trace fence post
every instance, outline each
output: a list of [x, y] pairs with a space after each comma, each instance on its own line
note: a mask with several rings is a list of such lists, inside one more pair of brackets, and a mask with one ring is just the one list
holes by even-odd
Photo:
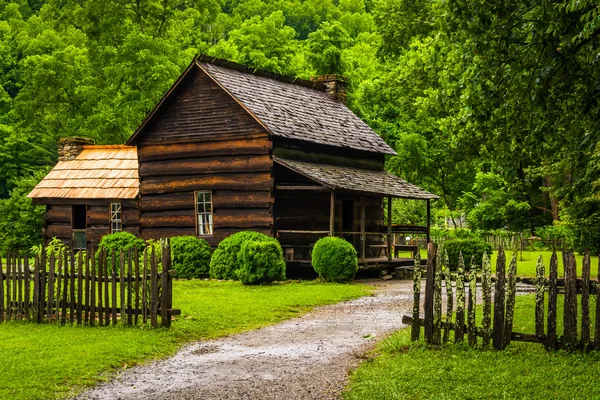
[[446, 250], [444, 253], [444, 264], [443, 268], [445, 279], [446, 293], [447, 297], [446, 314], [446, 329], [444, 330], [443, 343], [447, 343], [449, 341], [450, 333], [452, 329], [453, 303], [453, 292], [452, 283], [449, 264], [449, 258]]
[[539, 338], [544, 335], [544, 308], [545, 286], [545, 269], [543, 261], [543, 257], [540, 255], [537, 262], [536, 267], [536, 279], [535, 283], [536, 289], [536, 301], [535, 316], [536, 320], [535, 324], [536, 334]]
[[551, 349], [556, 349], [557, 347], [556, 327], [557, 311], [558, 283], [558, 261], [556, 251], [553, 251], [550, 261], [549, 284], [548, 316], [547, 327], [548, 334], [547, 335], [547, 341], [546, 346]]
[[508, 275], [507, 283], [505, 327], [504, 336], [504, 347], [510, 344], [512, 333], [513, 322], [514, 314], [514, 310], [516, 298], [516, 281], [517, 263], [516, 254], [513, 254], [509, 268]]
[[503, 248], [500, 248], [497, 259], [496, 270], [496, 279], [494, 301], [493, 338], [493, 345], [495, 349], [499, 350], [503, 349], [504, 335], [505, 302], [505, 278], [506, 260]]
[[482, 343], [483, 347], [489, 346], [491, 334], [491, 266], [488, 254], [485, 251], [482, 261], [482, 286], [483, 308], [483, 315], [482, 324], [483, 336]]
[[594, 341], [594, 345], [595, 349], [600, 349], [600, 254], [598, 260], [598, 275], [596, 281], [596, 313], [595, 320]]
[[581, 324], [581, 341], [583, 348], [587, 348], [590, 343], [590, 323], [589, 296], [590, 274], [590, 257], [589, 252], [586, 248], [584, 256], [582, 270], [582, 290], [581, 305], [582, 309], [581, 316], [582, 319]]
[[563, 258], [564, 262], [565, 283], [564, 284], [565, 293], [564, 298], [564, 313], [563, 317], [564, 331], [564, 339], [565, 345], [571, 349], [575, 348], [577, 344], [577, 298], [576, 265], [575, 257], [572, 252], [568, 252]]
[[161, 240], [162, 250], [162, 280], [161, 284], [162, 288], [161, 309], [161, 325], [164, 327], [170, 327], [171, 323], [171, 317], [169, 313], [169, 309], [171, 308], [170, 303], [171, 290], [170, 286], [171, 282], [169, 274], [170, 266], [170, 246], [169, 239], [165, 239], [164, 246]]
[[436, 245], [430, 241], [427, 246], [427, 263], [425, 296], [425, 314], [424, 319], [425, 325], [424, 329], [425, 341], [429, 343], [431, 342], [433, 337], [434, 301], [434, 283], [436, 263]]
[[477, 287], [476, 282], [477, 284], [476, 266], [472, 259], [471, 261], [469, 275], [468, 314], [468, 324], [467, 328], [469, 345], [473, 347], [477, 345], [476, 326], [476, 309]]
[[438, 245], [436, 253], [436, 262], [435, 266], [434, 289], [434, 332], [433, 336], [432, 343], [438, 345], [441, 343], [441, 334], [442, 312], [442, 264], [441, 247]]
[[421, 275], [421, 268], [420, 255], [418, 251], [414, 259], [413, 280], [413, 311], [412, 315], [413, 319], [411, 333], [411, 339], [414, 341], [418, 341], [420, 334], [420, 307]]
[[465, 278], [464, 270], [465, 270], [463, 257], [462, 252], [459, 252], [459, 256], [456, 281], [457, 299], [456, 321], [455, 334], [455, 342], [462, 342], [464, 338], [465, 310], [465, 297], [464, 276]]
[[5, 311], [4, 302], [4, 275], [1, 257], [0, 258], [0, 323], [4, 321], [5, 317], [4, 315]]

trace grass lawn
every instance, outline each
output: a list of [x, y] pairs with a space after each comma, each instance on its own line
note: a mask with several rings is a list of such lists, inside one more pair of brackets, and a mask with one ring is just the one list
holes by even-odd
[[[436, 349], [429, 348], [421, 341], [411, 342], [409, 329], [404, 329], [382, 342], [377, 349], [378, 356], [363, 363], [352, 375], [350, 384], [344, 396], [345, 400], [407, 399], [599, 399], [597, 378], [600, 374], [600, 352], [584, 353], [547, 352], [541, 344], [512, 342], [505, 351], [472, 349], [466, 345], [451, 345]], [[534, 333], [534, 295], [517, 296], [514, 331]], [[559, 326], [563, 318], [559, 314], [558, 319]], [[595, 310], [595, 302], [590, 309]]]
[[115, 371], [138, 363], [172, 354], [184, 343], [198, 339], [214, 338], [268, 325], [303, 313], [318, 305], [329, 304], [370, 294], [370, 290], [367, 286], [351, 284], [344, 285], [309, 282], [278, 284], [268, 286], [248, 287], [235, 282], [196, 281], [174, 281], [174, 307], [183, 310], [170, 329], [125, 328], [120, 326], [107, 328], [67, 326], [13, 322], [0, 324], [0, 374], [2, 382], [0, 389], [0, 399], [49, 399], [66, 397], [108, 378]]

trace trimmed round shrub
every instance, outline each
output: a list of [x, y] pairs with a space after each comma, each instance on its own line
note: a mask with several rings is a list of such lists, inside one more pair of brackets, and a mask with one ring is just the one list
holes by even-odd
[[269, 238], [271, 240], [265, 241], [247, 241], [243, 243], [237, 255], [239, 268], [235, 272], [239, 280], [244, 284], [262, 284], [285, 279], [285, 269], [286, 265], [283, 256], [283, 251], [277, 239]]
[[258, 232], [248, 231], [240, 231], [226, 238], [220, 242], [216, 250], [214, 251], [210, 261], [210, 277], [214, 279], [237, 279], [235, 272], [239, 268], [239, 265], [237, 256], [243, 243], [247, 241], [267, 241], [273, 239], [268, 236]]
[[358, 269], [358, 262], [357, 253], [353, 245], [341, 238], [335, 237], [325, 237], [318, 240], [315, 245], [312, 252], [312, 263], [313, 267], [321, 279], [330, 282], [350, 282], [355, 276]]
[[[119, 264], [121, 250], [127, 255], [128, 251], [137, 248], [139, 253], [141, 255], [145, 247], [145, 241], [128, 232], [117, 232], [115, 233], [103, 236], [99, 244], [98, 249], [104, 249], [106, 253], [108, 266], [112, 269], [112, 254], [114, 249], [116, 257], [115, 264], [116, 268], [116, 272], [118, 275], [120, 268], [120, 262]], [[100, 253], [99, 250], [96, 254], [96, 259], [98, 259]]]
[[486, 251], [490, 257], [492, 252], [492, 246], [481, 239], [456, 239], [454, 240], [446, 241], [443, 245], [442, 251], [446, 251], [448, 254], [449, 269], [452, 271], [456, 271], [458, 267], [459, 254], [462, 252], [465, 267], [468, 271], [470, 269], [471, 261], [473, 258], [475, 265], [481, 267], [483, 255]]
[[204, 278], [209, 277], [209, 268], [211, 256], [211, 250], [209, 244], [203, 239], [192, 236], [181, 236], [179, 237], [174, 237], [170, 239], [172, 263], [172, 267], [175, 269], [177, 278], [189, 279], [196, 278]]

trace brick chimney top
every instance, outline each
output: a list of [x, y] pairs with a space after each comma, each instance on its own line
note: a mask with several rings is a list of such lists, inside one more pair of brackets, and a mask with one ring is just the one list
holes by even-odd
[[347, 84], [346, 80], [343, 76], [339, 75], [319, 75], [321, 76], [311, 77], [310, 80], [314, 82], [318, 82], [323, 84], [325, 88], [324, 90], [327, 95], [334, 100], [339, 101], [346, 104], [347, 96]]
[[69, 137], [65, 138], [60, 138], [58, 145], [58, 161], [69, 161], [74, 159], [80, 154], [83, 149], [85, 145], [92, 145], [95, 143], [93, 139], [80, 137]]

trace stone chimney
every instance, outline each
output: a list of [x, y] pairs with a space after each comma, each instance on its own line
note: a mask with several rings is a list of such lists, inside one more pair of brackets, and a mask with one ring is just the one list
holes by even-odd
[[60, 138], [58, 146], [58, 161], [67, 161], [75, 159], [82, 151], [85, 145], [92, 145], [95, 143], [93, 139], [80, 137], [70, 137], [66, 138]]
[[321, 83], [324, 85], [324, 90], [328, 96], [334, 100], [341, 102], [346, 104], [347, 96], [347, 83], [344, 77], [340, 75], [320, 75], [322, 76], [311, 77], [311, 81]]

